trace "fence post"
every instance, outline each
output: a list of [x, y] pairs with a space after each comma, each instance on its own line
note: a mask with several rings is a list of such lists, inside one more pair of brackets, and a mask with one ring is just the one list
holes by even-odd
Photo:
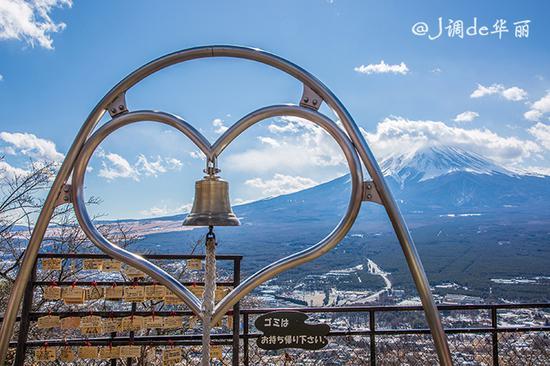
[[243, 317], [243, 363], [245, 366], [249, 366], [249, 314], [244, 312]]
[[37, 261], [36, 261], [33, 267], [30, 279], [25, 290], [20, 320], [18, 340], [15, 359], [14, 366], [21, 366], [25, 364], [26, 348], [27, 350], [26, 343], [30, 324], [30, 320], [29, 315], [32, 310], [33, 297], [34, 283], [36, 281]]
[[499, 366], [498, 340], [498, 334], [497, 329], [498, 327], [497, 310], [496, 306], [492, 306], [491, 309], [491, 315], [492, 337], [492, 350], [493, 366]]
[[[233, 330], [232, 328], [233, 336], [233, 342], [232, 365], [235, 366], [239, 366], [240, 339], [240, 302], [237, 302], [233, 307]], [[240, 258], [235, 258], [233, 264], [234, 262], [233, 275], [233, 288], [237, 287], [240, 283]]]
[[370, 364], [371, 366], [375, 366], [376, 364], [376, 353], [375, 332], [375, 314], [374, 310], [369, 310], [369, 324], [370, 346]]
[[[114, 358], [112, 360], [111, 358], [110, 365], [113, 366], [117, 366], [117, 360], [118, 359]], [[117, 336], [117, 332], [112, 332], [111, 335], [111, 339], [115, 338]]]

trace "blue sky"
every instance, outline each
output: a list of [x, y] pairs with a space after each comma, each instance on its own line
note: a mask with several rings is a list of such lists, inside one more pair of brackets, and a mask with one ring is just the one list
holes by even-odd
[[[258, 47], [285, 57], [312, 72], [334, 91], [355, 118], [379, 158], [438, 145], [455, 145], [485, 156], [511, 169], [550, 174], [550, 126], [549, 3], [542, 1], [323, 1], [87, 1], [51, 0], [45, 2], [0, 0], [0, 147], [6, 160], [0, 166], [4, 175], [25, 171], [29, 158], [61, 160], [90, 110], [114, 84], [134, 69], [163, 54], [198, 45], [234, 44]], [[110, 218], [161, 215], [182, 212], [193, 200], [193, 181], [201, 177], [204, 163], [193, 146], [176, 132], [147, 122], [126, 128], [109, 137], [96, 153], [86, 177], [86, 194], [100, 196], [104, 201], [98, 211], [108, 213]], [[126, 95], [130, 109], [154, 109], [179, 114], [213, 141], [225, 127], [259, 107], [279, 103], [296, 103], [301, 94], [301, 84], [276, 70], [246, 61], [220, 59], [196, 61], [169, 68], [145, 80]], [[300, 120], [280, 119], [266, 121], [248, 131], [221, 156], [222, 177], [230, 181], [231, 197], [237, 203], [308, 187], [347, 172], [337, 148], [324, 133]], [[435, 41], [427, 37], [436, 35], [440, 16], [444, 27], [451, 21], [462, 20], [466, 29], [477, 18], [477, 33], [484, 25], [490, 33], [497, 19], [505, 19], [508, 33], [450, 37], [446, 28]], [[516, 38], [514, 21], [530, 20], [528, 37]], [[430, 28], [427, 35], [414, 35], [411, 29], [417, 22], [425, 22]]]

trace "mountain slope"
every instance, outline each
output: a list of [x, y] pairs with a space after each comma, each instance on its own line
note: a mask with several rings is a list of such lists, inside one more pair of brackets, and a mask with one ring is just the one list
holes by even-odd
[[[511, 171], [492, 162], [482, 156], [453, 147], [432, 147], [410, 153], [390, 156], [382, 161], [381, 166], [387, 181], [403, 213], [417, 214], [421, 212], [426, 220], [442, 214], [457, 212], [489, 212], [506, 214], [510, 210], [528, 212], [534, 215], [539, 211], [546, 212], [550, 202], [550, 177], [526, 175]], [[311, 226], [317, 224], [334, 226], [347, 208], [351, 188], [348, 174], [333, 180], [305, 190], [235, 206], [234, 210], [245, 226], [278, 223], [306, 223]], [[374, 205], [364, 205], [361, 212], [372, 224], [385, 221], [385, 213], [381, 207]], [[161, 218], [159, 220], [183, 220], [185, 214]]]

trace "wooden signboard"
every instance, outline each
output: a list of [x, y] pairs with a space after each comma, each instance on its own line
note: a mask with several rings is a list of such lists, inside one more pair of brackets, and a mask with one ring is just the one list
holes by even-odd
[[327, 345], [328, 341], [326, 337], [330, 331], [330, 327], [326, 324], [308, 324], [304, 322], [309, 318], [306, 314], [295, 311], [282, 311], [280, 312], [273, 312], [262, 315], [256, 319], [255, 324], [256, 328], [264, 333], [257, 339], [257, 347], [267, 350], [275, 350], [287, 348], [297, 348], [307, 350], [317, 350], [321, 349]]

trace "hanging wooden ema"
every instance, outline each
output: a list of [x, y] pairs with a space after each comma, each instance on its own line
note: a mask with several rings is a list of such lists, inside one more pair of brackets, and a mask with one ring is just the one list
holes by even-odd
[[309, 324], [304, 322], [309, 318], [305, 313], [294, 311], [288, 311], [284, 312], [273, 312], [262, 315], [255, 321], [256, 328], [264, 333], [257, 339], [257, 347], [267, 350], [275, 350], [287, 348], [297, 348], [307, 350], [317, 350], [321, 349], [327, 345], [328, 341], [326, 337], [330, 331], [329, 325], [325, 324]]

